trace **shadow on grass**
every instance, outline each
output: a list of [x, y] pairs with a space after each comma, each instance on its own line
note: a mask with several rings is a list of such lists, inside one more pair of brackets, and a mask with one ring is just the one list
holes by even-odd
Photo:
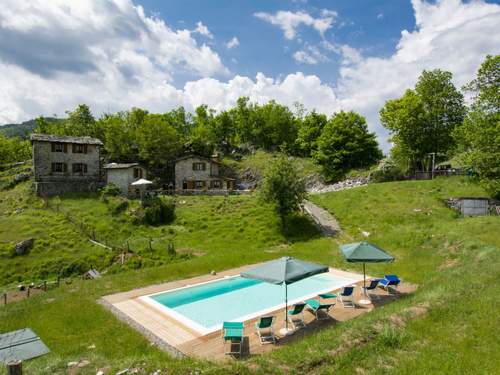
[[312, 221], [308, 216], [301, 214], [298, 213], [287, 216], [285, 219], [282, 226], [281, 231], [287, 240], [291, 242], [298, 242], [310, 240], [319, 238], [322, 236], [321, 233]]

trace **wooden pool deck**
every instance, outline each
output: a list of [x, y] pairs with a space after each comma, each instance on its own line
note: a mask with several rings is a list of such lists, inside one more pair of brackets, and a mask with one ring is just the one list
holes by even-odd
[[[221, 272], [216, 275], [205, 275], [146, 287], [103, 297], [101, 303], [112, 311], [117, 317], [131, 325], [160, 347], [175, 356], [187, 356], [215, 360], [226, 360], [232, 358], [225, 354], [225, 349], [220, 330], [203, 335], [151, 305], [143, 301], [140, 297], [151, 294], [218, 279], [227, 276], [237, 275], [254, 265], [250, 265]], [[285, 326], [285, 313], [283, 308], [267, 314], [276, 316], [274, 330], [278, 339], [278, 343], [261, 345], [255, 329], [255, 323], [258, 318], [245, 321], [243, 356], [260, 354], [274, 349], [329, 325], [352, 319], [392, 300], [403, 294], [410, 293], [416, 288], [411, 285], [403, 283], [399, 286], [397, 294], [389, 294], [380, 288], [369, 294], [379, 296], [369, 305], [362, 305], [356, 304], [354, 308], [343, 307], [339, 301], [330, 311], [330, 319], [317, 321], [311, 312], [304, 310], [305, 327], [284, 338], [279, 335], [279, 330]], [[360, 298], [363, 275], [343, 271], [335, 269], [330, 269], [331, 274], [354, 279], [359, 287], [355, 288], [354, 299], [357, 302]], [[333, 301], [324, 301], [330, 303]]]

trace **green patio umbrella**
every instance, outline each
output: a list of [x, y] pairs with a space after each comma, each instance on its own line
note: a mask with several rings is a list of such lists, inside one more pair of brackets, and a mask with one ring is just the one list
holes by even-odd
[[[366, 286], [366, 280], [365, 263], [371, 263], [392, 262], [395, 258], [379, 247], [366, 241], [354, 243], [342, 245], [341, 244], [340, 248], [343, 253], [345, 257], [347, 262], [354, 262], [358, 263], [362, 262], [363, 264], [364, 287]], [[370, 303], [369, 300], [361, 300], [360, 303]], [[366, 296], [366, 289], [364, 288], [365, 296]]]
[[317, 274], [328, 272], [329, 268], [325, 266], [303, 261], [290, 257], [284, 257], [267, 262], [253, 268], [240, 274], [243, 278], [255, 279], [277, 285], [285, 284], [285, 300], [286, 322], [286, 330], [288, 333], [288, 310], [287, 306], [288, 302], [287, 285], [301, 280]]

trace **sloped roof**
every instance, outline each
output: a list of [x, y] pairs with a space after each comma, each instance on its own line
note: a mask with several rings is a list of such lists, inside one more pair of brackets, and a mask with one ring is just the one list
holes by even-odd
[[102, 141], [96, 138], [88, 137], [61, 136], [56, 135], [42, 134], [31, 134], [30, 139], [31, 141], [52, 142], [72, 143], [79, 144], [86, 144], [103, 145]]
[[189, 159], [198, 159], [217, 164], [223, 164], [220, 162], [215, 160], [202, 156], [191, 154], [189, 155], [183, 156], [178, 158], [175, 160], [176, 162]]
[[133, 167], [140, 166], [140, 164], [138, 163], [109, 163], [104, 166], [105, 169], [127, 169]]

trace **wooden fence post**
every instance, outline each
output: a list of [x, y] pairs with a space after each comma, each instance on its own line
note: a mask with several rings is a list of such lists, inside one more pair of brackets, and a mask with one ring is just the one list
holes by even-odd
[[7, 363], [7, 375], [22, 375], [22, 361], [17, 360], [15, 361], [11, 361]]
[[43, 286], [44, 291], [47, 291], [47, 281], [45, 280], [44, 279]]
[[7, 303], [7, 293], [4, 293], [3, 295], [4, 305], [8, 304]]
[[29, 299], [30, 295], [30, 289], [31, 289], [28, 285], [27, 290], [27, 296]]

